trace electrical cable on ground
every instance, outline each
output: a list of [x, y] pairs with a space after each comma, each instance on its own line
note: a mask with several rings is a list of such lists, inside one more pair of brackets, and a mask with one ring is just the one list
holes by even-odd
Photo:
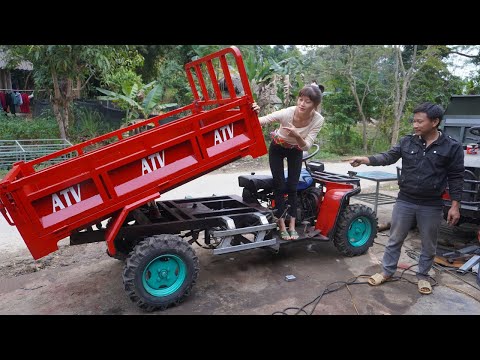
[[445, 286], [457, 292], [463, 293], [464, 294], [472, 298], [478, 302], [480, 302], [480, 300], [475, 297], [467, 292], [457, 288], [444, 284], [444, 286]]
[[[352, 303], [357, 315], [360, 315], [353, 299], [353, 295], [348, 285], [368, 284], [368, 282], [355, 282], [360, 278], [369, 278], [371, 275], [362, 274], [353, 278], [352, 280], [333, 282], [327, 285], [323, 292], [308, 303], [300, 307], [288, 307], [281, 311], [277, 311], [271, 314], [274, 315], [300, 315], [298, 314], [312, 315], [324, 295], [332, 293], [339, 290], [344, 287], [346, 287], [350, 294]], [[410, 269], [419, 263], [415, 263], [406, 268], [401, 271], [400, 276], [393, 276], [386, 282], [401, 281], [405, 281], [417, 286], [418, 282], [410, 280], [404, 277], [405, 272], [409, 271], [416, 275], [419, 273]], [[405, 245], [403, 245], [406, 249], [405, 251], [407, 256], [418, 262], [420, 256], [419, 252]], [[449, 269], [441, 269], [433, 263], [433, 268], [438, 271], [444, 271], [456, 277], [477, 290], [480, 290], [465, 280], [452, 273]], [[470, 294], [462, 290], [444, 284], [444, 286], [469, 296], [475, 300], [480, 302], [479, 300]], [[433, 287], [438, 285], [438, 281], [429, 275], [428, 278], [431, 279], [431, 284]], [[304, 309], [313, 304], [314, 304], [310, 312], [308, 312]], [[330, 286], [335, 284], [340, 284], [337, 288], [329, 289]], [[386, 245], [374, 241], [374, 244], [380, 245], [386, 247]], [[297, 312], [291, 314], [287, 312], [294, 310]]]
[[351, 299], [353, 306], [354, 307], [357, 314], [358, 316], [359, 314], [359, 313], [354, 301], [352, 292], [351, 291], [348, 285], [346, 285], [346, 287], [349, 293], [350, 293]]
[[[298, 315], [302, 313], [306, 315], [311, 315], [314, 313], [315, 309], [320, 301], [323, 297], [323, 296], [328, 294], [339, 290], [344, 287], [347, 287], [347, 285], [353, 285], [366, 284], [369, 282], [356, 282], [358, 278], [363, 277], [367, 277], [370, 275], [359, 275], [350, 280], [333, 282], [327, 285], [325, 289], [321, 294], [316, 297], [311, 301], [301, 307], [288, 307], [281, 311], [277, 311], [271, 314], [274, 315]], [[310, 312], [307, 312], [306, 308], [313, 304], [313, 306]], [[330, 290], [329, 287], [336, 284], [339, 284], [339, 286]], [[287, 312], [292, 310], [296, 310], [296, 312], [292, 314]]]

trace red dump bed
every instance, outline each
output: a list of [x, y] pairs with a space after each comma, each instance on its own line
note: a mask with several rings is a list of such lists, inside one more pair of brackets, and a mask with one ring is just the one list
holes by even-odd
[[[144, 204], [163, 193], [244, 156], [258, 157], [264, 155], [267, 151], [256, 113], [251, 110], [253, 99], [239, 50], [231, 47], [189, 63], [185, 68], [194, 99], [192, 104], [93, 139], [29, 162], [17, 162], [0, 183], [0, 210], [9, 223], [17, 227], [33, 257], [37, 259], [58, 249], [57, 242], [72, 233], [110, 217], [116, 217]], [[110, 254], [115, 252], [112, 244], [119, 227], [118, 224], [106, 230]], [[48, 160], [65, 156], [65, 161], [47, 167]], [[179, 118], [165, 124], [172, 117]], [[147, 131], [139, 132], [147, 128], [147, 123], [151, 126]]]

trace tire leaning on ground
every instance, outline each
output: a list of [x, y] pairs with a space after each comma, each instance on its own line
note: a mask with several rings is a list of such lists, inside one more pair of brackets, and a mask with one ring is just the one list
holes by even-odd
[[147, 311], [164, 310], [171, 306], [177, 305], [186, 299], [197, 279], [199, 270], [199, 261], [192, 247], [177, 235], [163, 234], [149, 237], [137, 244], [129, 256], [126, 262], [123, 275], [124, 287], [130, 299], [141, 308]]
[[377, 234], [377, 225], [378, 221], [373, 210], [368, 206], [357, 204], [347, 206], [340, 216], [339, 219], [334, 237], [334, 245], [343, 255], [351, 257], [361, 255], [367, 252], [372, 245]]

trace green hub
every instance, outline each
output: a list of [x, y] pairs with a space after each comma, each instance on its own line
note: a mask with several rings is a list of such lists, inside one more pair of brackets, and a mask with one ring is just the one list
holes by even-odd
[[367, 217], [362, 217], [357, 218], [351, 223], [347, 234], [349, 243], [354, 247], [359, 247], [365, 245], [372, 233], [372, 227], [371, 223]]
[[146, 291], [150, 294], [157, 297], [162, 297], [170, 295], [176, 292], [183, 284], [186, 278], [187, 270], [185, 262], [179, 257], [175, 255], [162, 255], [152, 260], [146, 267], [143, 273], [142, 279], [142, 283]]

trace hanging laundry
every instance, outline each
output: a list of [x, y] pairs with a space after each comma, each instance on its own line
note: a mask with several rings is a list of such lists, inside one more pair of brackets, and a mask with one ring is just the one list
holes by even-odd
[[15, 96], [13, 92], [10, 92], [6, 94], [6, 104], [11, 114], [15, 115], [16, 114], [15, 107]]
[[3, 110], [4, 111], [6, 112], [7, 111], [6, 96], [5, 92], [1, 91], [0, 94], [0, 100], [1, 106]]
[[18, 91], [14, 91], [12, 94], [12, 96], [14, 103], [15, 112], [11, 112], [13, 113], [20, 112], [20, 107], [22, 99], [21, 100], [21, 95]]
[[29, 95], [27, 93], [23, 93], [21, 94], [22, 98], [22, 105], [20, 105], [20, 111], [23, 113], [30, 113], [29, 103], [30, 103]]
[[14, 94], [15, 98], [15, 105], [19, 105], [19, 106], [23, 104], [22, 97], [20, 93], [21, 92], [16, 91]]

